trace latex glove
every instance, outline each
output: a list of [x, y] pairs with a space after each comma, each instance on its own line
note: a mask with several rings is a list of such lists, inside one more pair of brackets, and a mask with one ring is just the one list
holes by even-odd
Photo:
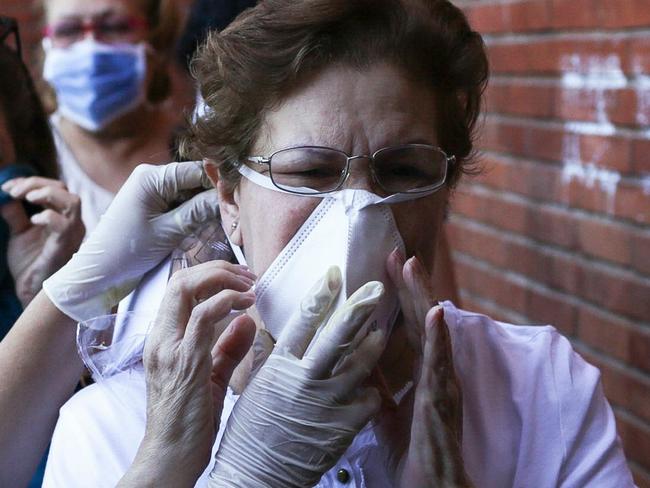
[[118, 486], [123, 487], [140, 486], [174, 487], [193, 486], [209, 462], [211, 452], [219, 426], [224, 399], [232, 373], [246, 353], [255, 335], [255, 323], [246, 314], [235, 317], [224, 331], [222, 327], [231, 310], [242, 310], [254, 304], [255, 295], [251, 288], [255, 277], [246, 267], [221, 261], [210, 261], [187, 269], [183, 269], [172, 275], [153, 327], [146, 341], [143, 359], [146, 379], [147, 409], [145, 434], [132, 465]]
[[[7, 261], [15, 283], [16, 293], [25, 307], [40, 290], [44, 281], [68, 261], [80, 245], [85, 233], [85, 229], [81, 219], [81, 204], [78, 196], [69, 192], [62, 181], [33, 176], [15, 178], [4, 183], [2, 189], [10, 194], [15, 200], [0, 207], [0, 214], [7, 223], [11, 234], [7, 249]], [[18, 200], [25, 200], [30, 203], [41, 206], [43, 210], [29, 217]]]
[[385, 343], [381, 330], [370, 332], [354, 351], [349, 351], [349, 345], [377, 304], [383, 293], [383, 285], [378, 282], [367, 283], [348, 299], [342, 307], [335, 311], [314, 340], [314, 335], [328, 315], [341, 286], [341, 273], [333, 267], [302, 302], [300, 313], [286, 325], [272, 353], [238, 400], [230, 417], [216, 457], [216, 462], [210, 477], [210, 487], [231, 487], [302, 487], [315, 485], [323, 474], [335, 464], [357, 434], [379, 408], [380, 399], [376, 389], [359, 387], [378, 361]]
[[[430, 278], [418, 259], [414, 257], [405, 262], [399, 252], [394, 252], [388, 257], [387, 270], [397, 289], [403, 316], [403, 324], [394, 330], [394, 336], [401, 332], [406, 334], [406, 347], [401, 348], [411, 354], [404, 354], [401, 363], [412, 363], [410, 378], [415, 382], [415, 386], [395, 410], [384, 409], [378, 417], [376, 432], [380, 442], [388, 446], [392, 453], [391, 466], [395, 474], [395, 486], [407, 488], [414, 486], [425, 487], [454, 486], [463, 487], [472, 485], [465, 471], [462, 456], [462, 392], [454, 369], [450, 335], [444, 320], [442, 306], [433, 306], [432, 293], [429, 288]], [[392, 336], [388, 343], [399, 340]]]
[[201, 162], [183, 162], [159, 166], [141, 165], [136, 168], [122, 187], [94, 230], [90, 234], [79, 250], [63, 268], [43, 283], [43, 288], [50, 299], [61, 311], [78, 321], [105, 314], [136, 287], [143, 275], [163, 260], [181, 241], [209, 219], [215, 218], [218, 212], [216, 190], [204, 191], [174, 209], [169, 208], [190, 191], [197, 191], [209, 186]]

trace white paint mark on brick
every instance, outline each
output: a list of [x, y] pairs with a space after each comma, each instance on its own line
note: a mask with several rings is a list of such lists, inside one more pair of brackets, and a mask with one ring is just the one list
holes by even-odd
[[640, 181], [641, 186], [644, 194], [646, 196], [650, 195], [650, 173], [649, 175], [645, 175], [641, 176]]
[[561, 64], [563, 72], [562, 79], [562, 102], [576, 106], [575, 91], [580, 90], [581, 99], [577, 102], [586, 108], [596, 107], [596, 122], [568, 121], [564, 124], [562, 181], [565, 186], [575, 180], [589, 189], [598, 188], [607, 195], [607, 212], [613, 213], [617, 187], [621, 178], [620, 173], [599, 166], [605, 149], [591, 155], [590, 160], [584, 161], [581, 153], [580, 140], [583, 135], [608, 136], [616, 134], [616, 129], [607, 116], [608, 90], [617, 90], [626, 86], [628, 81], [621, 68], [619, 58], [615, 55], [582, 57], [576, 53], [565, 57]]
[[[643, 73], [643, 65], [640, 59], [638, 57], [633, 60], [633, 68], [635, 85], [635, 89], [637, 100], [636, 122], [641, 125], [650, 125], [650, 75]], [[650, 138], [650, 126], [644, 132], [645, 137]]]

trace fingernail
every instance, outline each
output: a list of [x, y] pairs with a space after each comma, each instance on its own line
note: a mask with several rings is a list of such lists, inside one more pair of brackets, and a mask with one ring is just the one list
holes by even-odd
[[9, 192], [9, 191], [14, 184], [14, 180], [7, 180], [0, 188], [3, 190], [1, 191]]
[[36, 199], [38, 198], [38, 192], [36, 191], [31, 191], [33, 192], [29, 192], [25, 197], [26, 200], [31, 202]]
[[404, 265], [405, 259], [404, 255], [398, 247], [396, 247], [392, 252], [393, 255], [397, 261], [400, 265]]
[[250, 279], [255, 280], [257, 279], [257, 276], [246, 266], [242, 265], [238, 265], [239, 272], [244, 276], [245, 276]]

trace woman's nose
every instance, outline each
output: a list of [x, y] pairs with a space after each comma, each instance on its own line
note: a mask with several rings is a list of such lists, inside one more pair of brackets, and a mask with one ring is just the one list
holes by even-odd
[[357, 156], [350, 158], [348, 175], [342, 188], [360, 189], [381, 195], [382, 190], [376, 183], [372, 173], [371, 164], [370, 166], [371, 158], [368, 156]]

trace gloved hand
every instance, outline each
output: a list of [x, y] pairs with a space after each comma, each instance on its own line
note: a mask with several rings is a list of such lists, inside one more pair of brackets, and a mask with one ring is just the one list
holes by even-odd
[[96, 227], [67, 264], [42, 284], [50, 300], [63, 312], [77, 321], [82, 321], [106, 313], [136, 287], [143, 275], [163, 260], [181, 241], [209, 219], [215, 218], [218, 212], [216, 190], [203, 191], [176, 208], [170, 210], [170, 206], [189, 192], [208, 188], [209, 184], [201, 162], [185, 162], [156, 166], [143, 164], [137, 167], [122, 187]]
[[315, 485], [323, 474], [335, 464], [360, 430], [379, 409], [380, 398], [376, 388], [359, 388], [361, 384], [376, 364], [385, 344], [383, 331], [371, 331], [354, 351], [348, 347], [383, 295], [383, 285], [378, 282], [369, 282], [352, 295], [341, 308], [334, 312], [324, 327], [320, 327], [326, 319], [341, 287], [341, 275], [338, 268], [332, 268], [302, 302], [300, 312], [283, 330], [274, 350], [238, 400], [230, 417], [217, 454], [209, 485], [215, 487], [302, 487]]

